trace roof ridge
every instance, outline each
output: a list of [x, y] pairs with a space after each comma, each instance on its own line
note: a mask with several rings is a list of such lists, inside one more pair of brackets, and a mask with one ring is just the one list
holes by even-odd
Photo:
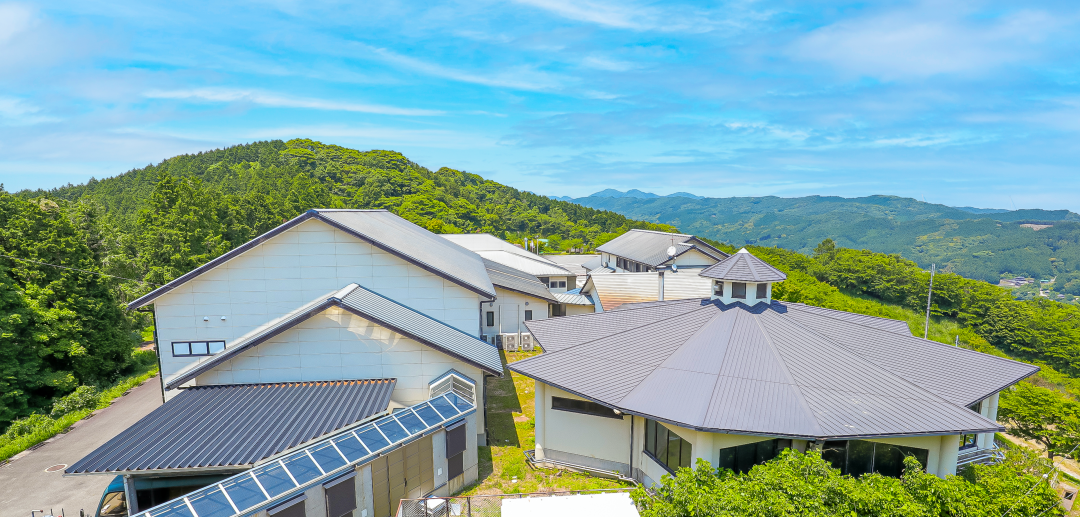
[[270, 386], [285, 385], [289, 386], [313, 384], [338, 383], [379, 383], [384, 382], [395, 381], [398, 379], [391, 377], [383, 377], [385, 378], [361, 379], [338, 379], [322, 380], [300, 381], [282, 381], [247, 383], [234, 383], [224, 384], [198, 385], [182, 388], [186, 390], [211, 389], [235, 387], [247, 387]]
[[[996, 361], [1015, 364], [1019, 364], [1036, 368], [1034, 373], [1042, 369], [1037, 365], [1027, 363], [1009, 358], [1002, 357], [931, 340], [912, 335], [906, 335], [896, 334], [897, 336], [907, 339], [914, 339], [952, 350], [959, 350], [969, 354], [977, 354], [992, 358]], [[831, 315], [821, 315], [832, 320], [841, 322], [881, 332], [889, 332], [882, 329], [850, 320], [838, 318]], [[778, 302], [785, 304], [797, 304], [803, 306], [830, 311], [848, 313], [848, 311], [843, 311], [794, 302]], [[848, 314], [855, 314], [861, 316], [901, 322], [907, 324], [902, 320], [897, 320], [876, 316], [866, 315], [855, 313]], [[795, 322], [805, 328], [801, 323]], [[811, 329], [807, 328], [807, 329], [817, 333]]]
[[[785, 377], [790, 381], [794, 388], [799, 404], [807, 414], [816, 427], [819, 436], [823, 434], [823, 430], [815, 412], [812, 409], [807, 402], [801, 386], [795, 381], [791, 374], [789, 366], [777, 349], [773, 342], [772, 337], [764, 327], [760, 319], [760, 314], [755, 314], [747, 311], [747, 315], [753, 318], [755, 324], [764, 337], [769, 349], [773, 356], [782, 366], [782, 370]], [[717, 381], [721, 378], [718, 374]]]
[[[519, 363], [524, 363], [542, 357], [548, 357], [575, 349], [580, 346], [593, 343], [602, 339], [605, 339], [656, 324], [668, 321], [673, 318], [669, 318], [665, 320], [654, 321], [629, 328], [614, 333], [608, 334], [558, 350], [550, 352], [545, 352], [539, 355], [517, 361]], [[673, 317], [680, 318], [714, 306], [713, 304], [702, 305], [699, 309], [692, 310]], [[610, 314], [607, 311], [603, 313], [591, 313], [594, 314]], [[590, 314], [577, 315], [580, 316], [586, 316]], [[542, 343], [539, 344], [543, 347]]]
[[808, 327], [800, 322], [791, 318], [786, 318], [781, 321], [788, 321], [841, 350], [880, 371], [883, 372], [905, 384], [913, 387], [917, 390], [929, 394], [932, 398], [957, 407], [962, 407], [927, 389], [888, 369], [852, 350], [840, 343], [822, 334], [816, 330]]
[[683, 234], [679, 233], [665, 232], [657, 230], [639, 229], [630, 229], [626, 232], [637, 232], [658, 234], [667, 235], [679, 236], [690, 237], [695, 237], [691, 234]]

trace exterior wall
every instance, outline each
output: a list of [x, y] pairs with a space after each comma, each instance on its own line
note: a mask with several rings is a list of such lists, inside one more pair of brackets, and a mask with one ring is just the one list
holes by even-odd
[[171, 341], [225, 340], [227, 346], [240, 336], [313, 300], [354, 282], [478, 337], [477, 308], [482, 297], [473, 292], [317, 220], [308, 220], [274, 237], [256, 247], [161, 296], [154, 303], [158, 338], [161, 348], [162, 376], [166, 378], [198, 358], [173, 358], [171, 352]]
[[[324, 380], [342, 380], [392, 378], [398, 379], [391, 400], [405, 407], [422, 402], [428, 398], [428, 383], [452, 368], [467, 376], [476, 383], [478, 401], [484, 400], [484, 381], [482, 371], [478, 368], [337, 307], [331, 307], [290, 329], [197, 377], [194, 382], [199, 385]], [[171, 390], [166, 396], [173, 396], [179, 390]], [[482, 410], [479, 414], [482, 430], [483, 416]]]
[[357, 507], [353, 514], [356, 517], [370, 517], [374, 515], [374, 499], [372, 474], [370, 465], [364, 465], [357, 468], [357, 474], [355, 478], [356, 486]]
[[596, 306], [592, 305], [578, 305], [566, 304], [566, 315], [571, 316], [581, 314], [586, 314], [596, 312], [598, 312]]
[[[580, 465], [619, 471], [625, 474], [629, 472], [648, 486], [656, 484], [668, 471], [644, 452], [645, 418], [627, 416], [620, 420], [551, 409], [551, 396], [581, 400], [588, 400], [535, 380], [536, 415], [535, 420], [536, 458], [564, 461]], [[942, 477], [955, 474], [959, 437], [955, 435], [943, 436], [926, 436], [874, 439], [869, 441], [921, 448], [929, 450], [927, 472]], [[702, 458], [717, 468], [721, 449], [773, 439], [768, 437], [714, 433], [694, 430], [659, 422], [693, 445], [692, 463]], [[794, 448], [804, 452], [812, 445], [804, 440], [793, 440]], [[631, 447], [631, 417], [633, 430], [633, 446]]]
[[[998, 409], [999, 393], [995, 393], [994, 395], [982, 401], [981, 414], [988, 419], [996, 422]], [[994, 433], [984, 433], [979, 435], [977, 445], [980, 448], [989, 448], [993, 446], [994, 442]]]
[[[543, 449], [544, 458], [565, 461], [589, 461], [590, 465], [600, 468], [618, 469], [628, 474], [627, 466], [630, 456], [630, 417], [616, 419], [551, 409], [551, 397], [559, 397], [580, 400], [587, 400], [546, 384], [542, 389], [537, 389], [537, 397], [543, 396], [542, 405], [538, 404], [536, 410], [537, 415], [543, 410], [543, 415], [535, 421], [537, 449]], [[567, 457], [567, 453], [581, 458]]]
[[[506, 290], [496, 287], [497, 299], [492, 303], [483, 303], [480, 309], [483, 335], [487, 336], [502, 333], [530, 332], [525, 326], [524, 314], [526, 310], [532, 311], [532, 319], [537, 320], [548, 318], [548, 301], [546, 300]], [[489, 311], [495, 313], [494, 326], [490, 327], [486, 325], [486, 315]], [[507, 312], [516, 312], [516, 318], [510, 317]]]
[[684, 267], [698, 267], [698, 268], [710, 266], [718, 262], [717, 260], [695, 249], [687, 252], [677, 257], [672, 263], [681, 268]]
[[466, 418], [466, 424], [467, 428], [466, 437], [466, 449], [463, 464], [464, 470], [463, 474], [451, 480], [447, 484], [447, 489], [450, 494], [454, 494], [473, 483], [478, 479], [478, 455], [477, 426], [483, 424], [479, 420], [483, 413], [482, 408], [475, 413]]
[[712, 296], [713, 299], [719, 299], [722, 303], [727, 304], [738, 302], [742, 302], [747, 305], [752, 306], [763, 301], [767, 303], [771, 303], [772, 289], [772, 283], [767, 283], [767, 298], [758, 300], [756, 291], [758, 283], [746, 283], [746, 299], [736, 299], [731, 297], [732, 289], [730, 281], [724, 281], [724, 291], [722, 297]]

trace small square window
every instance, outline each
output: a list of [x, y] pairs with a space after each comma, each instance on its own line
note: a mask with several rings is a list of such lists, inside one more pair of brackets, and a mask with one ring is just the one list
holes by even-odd
[[564, 281], [559, 281], [558, 284], [558, 288], [565, 288], [566, 286], [566, 282]]
[[191, 355], [207, 355], [209, 354], [207, 342], [191, 342]]
[[213, 342], [209, 342], [209, 354], [215, 354], [220, 352], [225, 349], [225, 341], [215, 341]]
[[552, 281], [549, 283], [549, 287], [552, 288], [557, 288], [558, 286], [558, 282], [554, 281]]
[[714, 295], [720, 297], [724, 296], [724, 283], [718, 281], [714, 282], [713, 291]]
[[756, 287], [757, 291], [756, 294], [756, 298], [762, 300], [767, 299], [768, 295], [767, 292], [768, 288], [768, 284], [763, 283], [759, 283]]
[[184, 342], [180, 342], [176, 343], [172, 343], [173, 351], [173, 356], [184, 356], [191, 355], [190, 343]]
[[739, 299], [746, 299], [746, 283], [738, 282], [732, 282], [732, 298]]
[[495, 319], [494, 317], [495, 315], [493, 311], [490, 311], [486, 312], [486, 326], [490, 327], [494, 327], [495, 323]]
[[531, 321], [533, 318], [533, 311], [531, 310], [525, 310], [524, 313], [524, 320], [527, 321]]

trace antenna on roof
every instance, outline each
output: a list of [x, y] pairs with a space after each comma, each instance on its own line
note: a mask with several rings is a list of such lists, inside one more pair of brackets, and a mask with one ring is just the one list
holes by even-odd
[[669, 257], [674, 257], [677, 251], [676, 247], [674, 245], [674, 240], [675, 239], [671, 238], [671, 246], [666, 250]]

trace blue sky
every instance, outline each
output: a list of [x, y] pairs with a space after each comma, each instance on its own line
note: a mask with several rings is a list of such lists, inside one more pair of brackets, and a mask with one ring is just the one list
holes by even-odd
[[55, 186], [115, 175], [178, 154], [265, 139], [304, 137], [360, 149], [394, 149], [432, 170], [447, 165], [542, 194], [581, 196], [607, 187], [669, 193], [682, 190], [708, 196], [898, 194], [946, 204], [1004, 208], [1080, 209], [1080, 10], [1078, 2], [754, 2], [701, 3], [549, 0], [434, 2], [238, 1], [234, 2], [66, 1], [7, 3], [0, 0], [0, 180], [7, 190]]

